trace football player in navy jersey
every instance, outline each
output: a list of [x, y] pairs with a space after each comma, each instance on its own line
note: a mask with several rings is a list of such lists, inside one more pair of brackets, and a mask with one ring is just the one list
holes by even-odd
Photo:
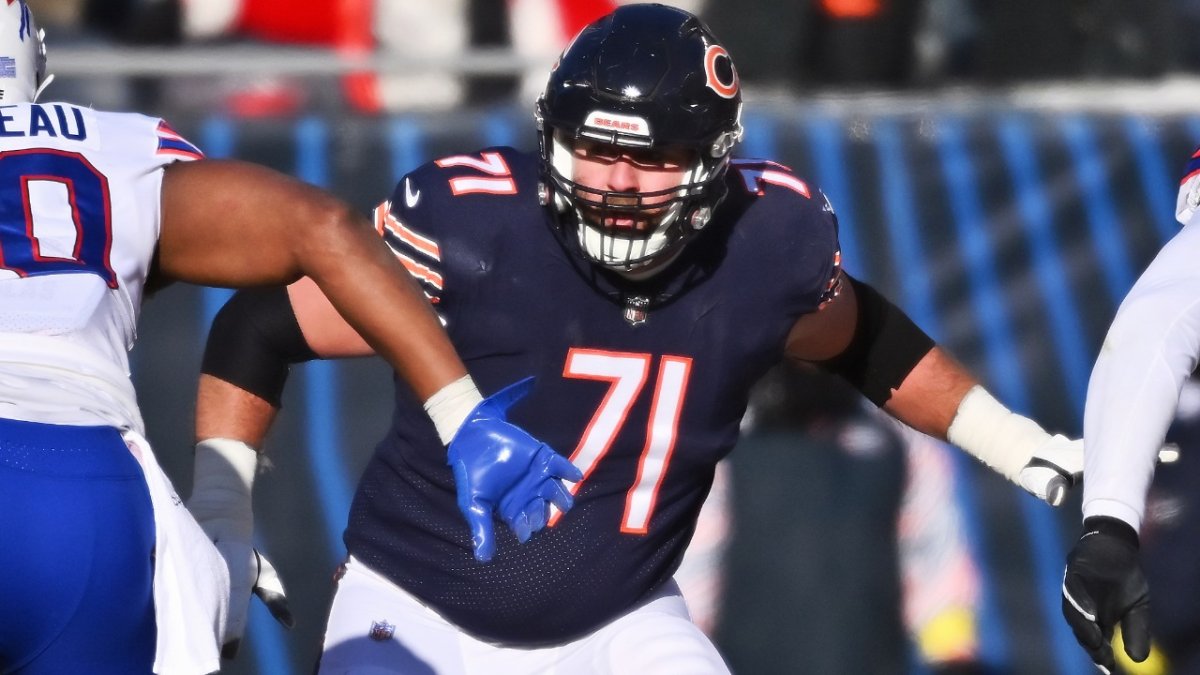
[[[512, 419], [569, 456], [583, 477], [571, 485], [575, 507], [562, 515], [548, 493], [526, 505], [531, 522], [495, 537], [495, 557], [483, 564], [458, 526], [454, 483], [437, 430], [405, 386], [397, 387], [393, 423], [362, 476], [344, 534], [349, 553], [328, 620], [320, 672], [561, 673], [720, 673], [728, 670], [710, 641], [692, 624], [672, 578], [711, 483], [715, 464], [733, 447], [752, 384], [782, 358], [816, 363], [844, 377], [891, 414], [920, 431], [953, 442], [1040, 498], [1057, 505], [1082, 465], [1081, 443], [1048, 434], [1037, 423], [1009, 411], [880, 293], [841, 270], [835, 209], [815, 186], [773, 161], [733, 158], [731, 151], [742, 135], [740, 87], [732, 59], [711, 31], [695, 16], [669, 6], [626, 5], [584, 28], [561, 56], [535, 109], [541, 149], [531, 154], [500, 146], [438, 159], [407, 174], [375, 214], [378, 231], [430, 297], [480, 391], [490, 392], [526, 375], [536, 378], [526, 402], [512, 409]], [[210, 338], [198, 401], [198, 437], [260, 447], [277, 405], [281, 381], [256, 389], [238, 375], [248, 353], [284, 377], [287, 361], [369, 354], [372, 350], [335, 312], [312, 283], [302, 281], [284, 290], [237, 294], [223, 310]], [[300, 354], [272, 347], [277, 343], [305, 345]]]

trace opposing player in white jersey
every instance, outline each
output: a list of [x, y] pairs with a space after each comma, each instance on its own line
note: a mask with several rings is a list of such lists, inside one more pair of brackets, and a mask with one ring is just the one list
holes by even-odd
[[238, 638], [260, 563], [249, 545], [252, 523], [244, 517], [257, 456], [216, 442], [197, 451], [196, 484], [187, 512], [142, 437], [143, 425], [129, 375], [128, 354], [146, 287], [174, 280], [237, 286], [283, 284], [308, 275], [324, 289], [346, 319], [397, 366], [449, 442], [465, 513], [481, 547], [490, 546], [492, 509], [502, 501], [520, 506], [502, 514], [510, 526], [520, 520], [525, 537], [532, 533], [525, 504], [544, 510], [543, 498], [569, 508], [571, 499], [552, 474], [580, 475], [554, 452], [504, 420], [507, 400], [482, 399], [424, 297], [366, 220], [326, 193], [270, 170], [239, 162], [201, 161], [202, 153], [158, 119], [130, 113], [105, 113], [65, 103], [33, 103], [45, 81], [45, 54], [40, 34], [23, 0], [6, 0], [0, 11], [0, 672], [33, 675], [69, 673], [206, 673], [218, 669], [220, 642]]
[[1085, 479], [1083, 499], [1084, 533], [1068, 557], [1062, 593], [1064, 615], [1090, 657], [1106, 674], [1115, 668], [1110, 641], [1119, 622], [1127, 654], [1136, 661], [1144, 661], [1150, 650], [1148, 585], [1138, 562], [1138, 533], [1144, 517], [1146, 497], [1154, 471], [1156, 453], [1176, 412], [1180, 391], [1200, 359], [1200, 267], [1196, 263], [1200, 248], [1200, 147], [1192, 155], [1180, 187], [1176, 215], [1183, 227], [1162, 249], [1125, 297], [1107, 334], [1090, 379], [1085, 410]]

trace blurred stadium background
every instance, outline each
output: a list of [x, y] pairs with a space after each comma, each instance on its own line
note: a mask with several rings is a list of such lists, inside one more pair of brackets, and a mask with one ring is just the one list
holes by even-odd
[[[1172, 212], [1180, 169], [1200, 139], [1200, 52], [1193, 37], [1200, 22], [1198, 0], [973, 2], [969, 0], [822, 0], [799, 2], [710, 0], [685, 3], [708, 19], [737, 61], [746, 93], [744, 156], [775, 158], [823, 188], [839, 212], [845, 268], [879, 286], [983, 379], [1002, 400], [1065, 434], [1079, 435], [1089, 369], [1119, 300], [1176, 225]], [[48, 33], [50, 68], [59, 78], [45, 97], [163, 116], [212, 157], [237, 157], [262, 163], [331, 189], [366, 212], [389, 194], [399, 175], [429, 159], [493, 144], [533, 149], [532, 93], [558, 50], [553, 45], [569, 19], [604, 6], [604, 1], [366, 0], [192, 0], [28, 0]], [[739, 673], [853, 673], [855, 650], [885, 652], [886, 672], [918, 672], [898, 627], [894, 557], [846, 547], [845, 528], [859, 526], [903, 477], [896, 470], [823, 508], [797, 509], [795, 495], [842, 478], [812, 454], [833, 452], [797, 435], [791, 449], [749, 442], [733, 456], [734, 534], [717, 641]], [[389, 421], [392, 383], [385, 365], [361, 361], [297, 367], [268, 450], [274, 465], [256, 490], [258, 538], [285, 578], [298, 624], [285, 634], [256, 602], [241, 655], [225, 673], [309, 673], [317, 654], [334, 568], [345, 554], [340, 535], [356, 478]], [[965, 458], [956, 463], [969, 534], [984, 575], [979, 621], [981, 658], [992, 673], [1073, 675], [1093, 672], [1060, 617], [1058, 592], [1065, 549], [1076, 534], [1079, 498], [1052, 512]], [[208, 323], [228, 294], [175, 286], [148, 300], [133, 368], [151, 441], [182, 492], [190, 485], [193, 390]], [[845, 662], [807, 653], [814, 638], [845, 652]], [[886, 551], [890, 529], [884, 527], [875, 546]], [[446, 16], [423, 16], [421, 6], [442, 8]], [[884, 589], [874, 598], [858, 591], [864, 584]], [[771, 279], [746, 279], [748, 293]], [[196, 8], [215, 11], [204, 25]]]

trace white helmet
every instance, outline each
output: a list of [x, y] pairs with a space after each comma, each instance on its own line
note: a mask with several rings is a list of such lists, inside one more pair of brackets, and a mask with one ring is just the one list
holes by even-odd
[[0, 0], [0, 105], [34, 101], [53, 77], [46, 77], [46, 53], [43, 41], [44, 33], [37, 26], [24, 0]]

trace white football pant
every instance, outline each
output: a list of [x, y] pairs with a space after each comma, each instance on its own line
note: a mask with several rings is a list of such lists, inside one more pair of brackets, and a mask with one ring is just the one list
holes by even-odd
[[426, 675], [567, 675], [653, 673], [657, 675], [728, 675], [729, 671], [713, 644], [691, 620], [675, 582], [671, 582], [648, 602], [586, 636], [558, 646], [539, 648], [521, 648], [498, 646], [470, 636], [385, 578], [351, 557], [336, 590], [327, 626], [319, 675], [379, 675], [403, 673]]

